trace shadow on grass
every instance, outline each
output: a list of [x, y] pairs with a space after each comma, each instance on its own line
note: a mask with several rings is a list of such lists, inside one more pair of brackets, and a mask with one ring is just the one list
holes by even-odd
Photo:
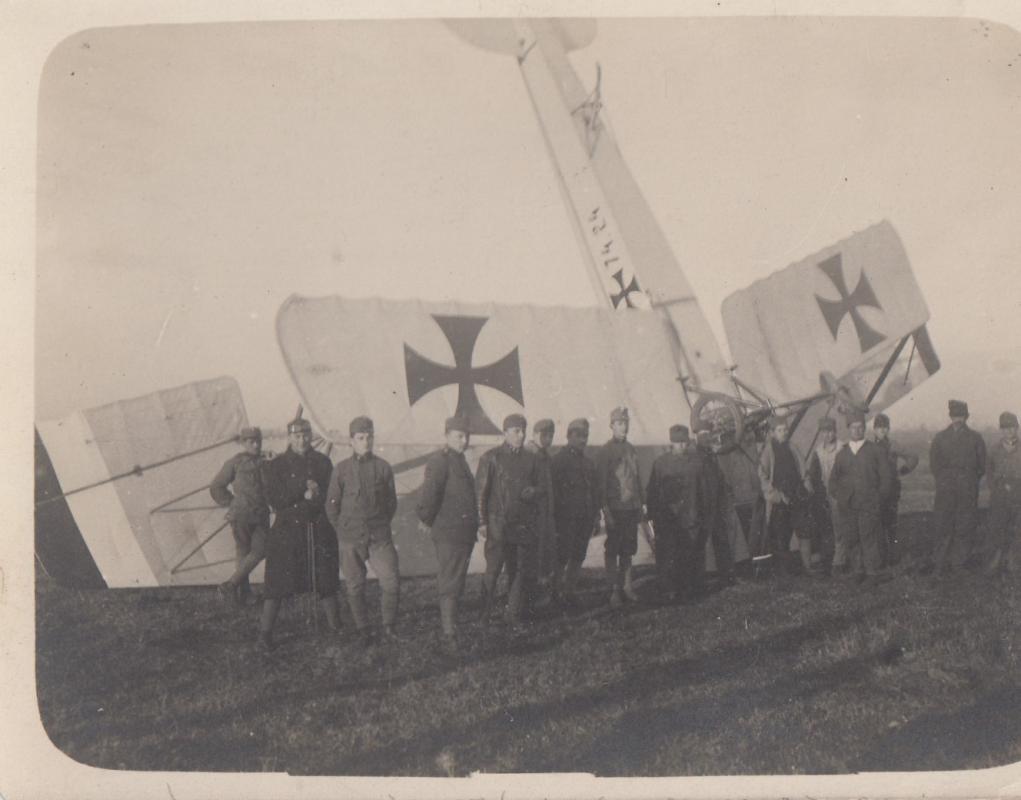
[[[591, 691], [568, 695], [558, 703], [536, 702], [507, 707], [477, 723], [459, 728], [437, 727], [401, 743], [344, 754], [336, 771], [342, 774], [364, 774], [381, 775], [418, 768], [423, 775], [436, 770], [430, 761], [442, 745], [460, 754], [459, 760], [471, 769], [484, 768], [492, 753], [504, 751], [550, 723], [562, 723], [605, 706], [615, 706], [681, 687], [693, 688], [705, 683], [731, 678], [757, 665], [768, 654], [791, 652], [810, 640], [829, 636], [860, 622], [860, 612], [819, 617], [810, 626], [788, 629], [748, 643], [721, 648], [697, 656], [638, 666], [619, 679]], [[679, 708], [659, 717], [659, 731], [646, 712], [637, 713], [593, 744], [588, 753], [569, 756], [558, 752], [555, 762], [547, 756], [521, 767], [526, 770], [595, 771], [613, 775], [602, 756], [629, 748], [628, 742], [640, 742], [644, 751], [652, 737], [674, 736], [690, 712]], [[866, 666], [855, 662], [842, 662], [820, 671], [818, 679], [785, 678], [766, 687], [737, 694], [727, 706], [734, 711], [752, 700], [785, 703], [792, 692], [816, 691], [824, 685], [831, 689], [835, 681], [857, 677]], [[704, 722], [719, 714], [718, 701], [704, 700], [694, 705]], [[476, 750], [484, 746], [485, 754]]]
[[1021, 686], [1013, 685], [995, 689], [971, 705], [953, 712], [925, 714], [880, 738], [869, 751], [863, 754], [852, 766], [853, 770], [867, 771], [960, 769], [962, 765], [984, 758], [992, 759], [1017, 753], [1021, 745]]

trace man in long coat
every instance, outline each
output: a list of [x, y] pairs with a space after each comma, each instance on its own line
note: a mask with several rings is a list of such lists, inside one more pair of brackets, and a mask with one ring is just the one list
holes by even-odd
[[786, 417], [774, 416], [770, 421], [770, 437], [762, 448], [759, 465], [759, 474], [766, 505], [766, 526], [769, 548], [775, 559], [788, 562], [784, 565], [790, 573], [798, 570], [790, 561], [789, 545], [792, 534], [797, 536], [800, 548], [810, 545], [811, 521], [807, 499], [810, 489], [804, 473], [804, 464], [801, 454], [788, 439], [789, 429]]
[[842, 529], [851, 573], [858, 582], [867, 581], [871, 586], [890, 576], [880, 573], [883, 567], [879, 545], [881, 531], [880, 508], [892, 489], [892, 473], [887, 455], [873, 442], [865, 440], [865, 420], [863, 414], [856, 412], [848, 416], [849, 441], [842, 446], [838, 452], [828, 482], [830, 494], [836, 499], [836, 523]]
[[486, 573], [484, 583], [483, 625], [488, 624], [500, 575], [506, 565], [509, 587], [505, 619], [515, 628], [529, 614], [533, 600], [536, 577], [538, 536], [535, 528], [536, 504], [543, 501], [539, 471], [535, 455], [523, 447], [528, 422], [521, 414], [511, 414], [503, 420], [504, 443], [484, 453], [477, 468], [476, 485], [480, 534], [485, 540]]
[[336, 594], [339, 586], [338, 546], [336, 534], [326, 517], [324, 503], [332, 466], [331, 460], [311, 447], [311, 427], [307, 420], [299, 418], [288, 424], [288, 449], [268, 463], [264, 474], [266, 497], [276, 516], [267, 538], [264, 593], [265, 599], [260, 622], [259, 645], [265, 651], [273, 648], [272, 632], [282, 599], [293, 595], [314, 591], [323, 603], [329, 629], [339, 633], [340, 621]]
[[596, 465], [585, 454], [589, 433], [589, 421], [580, 417], [569, 424], [567, 434], [567, 444], [553, 456], [551, 467], [557, 547], [557, 566], [553, 582], [554, 598], [568, 609], [577, 606], [575, 591], [581, 568], [586, 556], [590, 540], [598, 525], [599, 507], [596, 495]]
[[537, 572], [539, 589], [544, 592], [550, 589], [556, 567], [557, 556], [554, 503], [551, 470], [552, 456], [549, 449], [553, 441], [555, 433], [555, 423], [550, 419], [541, 419], [533, 425], [533, 439], [524, 446], [536, 456], [543, 496], [536, 504], [536, 531], [538, 536], [537, 555]]
[[470, 559], [476, 541], [479, 522], [474, 479], [464, 454], [469, 442], [469, 426], [466, 419], [451, 416], [445, 423], [445, 446], [441, 451], [433, 454], [426, 463], [424, 479], [416, 509], [422, 532], [431, 534], [437, 557], [437, 587], [441, 627], [445, 648], [452, 653], [458, 652], [457, 631], [457, 606], [463, 592]]
[[847, 570], [847, 554], [842, 531], [834, 523], [836, 501], [829, 493], [829, 478], [841, 445], [837, 439], [836, 420], [831, 417], [822, 417], [818, 423], [818, 440], [809, 458], [807, 473], [811, 487], [810, 506], [815, 534], [814, 539], [819, 543], [819, 551], [822, 560], [829, 562], [833, 574], [844, 574]]
[[935, 435], [930, 448], [930, 469], [934, 476], [936, 489], [934, 507], [937, 537], [932, 568], [944, 575], [965, 564], [972, 555], [977, 525], [979, 483], [985, 471], [987, 453], [984, 441], [978, 433], [967, 426], [968, 408], [965, 402], [950, 400], [949, 405], [950, 426]]
[[[652, 467], [646, 494], [647, 507], [655, 532], [655, 559], [660, 581], [663, 602], [670, 603], [677, 599], [690, 602], [696, 595], [704, 561], [704, 546], [708, 529], [702, 525], [701, 510], [705, 494], [700, 457], [693, 450], [688, 427], [678, 424], [669, 429], [670, 450], [657, 458]], [[703, 543], [703, 549], [698, 549], [698, 542]]]
[[364, 646], [372, 642], [364, 596], [368, 565], [372, 567], [380, 585], [383, 635], [387, 639], [396, 639], [394, 627], [399, 606], [399, 568], [398, 555], [392, 540], [391, 522], [398, 507], [393, 472], [388, 462], [373, 454], [374, 426], [370, 417], [358, 416], [349, 423], [349, 432], [353, 454], [333, 468], [326, 500], [326, 513], [338, 536], [340, 544], [340, 563], [344, 578], [349, 606]]

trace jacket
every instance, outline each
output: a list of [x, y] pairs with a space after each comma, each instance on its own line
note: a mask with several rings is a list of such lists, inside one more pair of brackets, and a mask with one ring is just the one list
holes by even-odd
[[517, 542], [529, 541], [536, 536], [535, 523], [536, 505], [541, 499], [539, 467], [535, 455], [523, 447], [513, 450], [508, 444], [504, 443], [482, 454], [476, 474], [476, 487], [479, 519], [481, 524], [491, 527], [489, 534], [497, 537], [506, 536], [508, 541]]
[[248, 522], [268, 524], [269, 516], [269, 508], [266, 499], [263, 477], [264, 462], [260, 456], [241, 451], [226, 461], [209, 485], [210, 495], [218, 505], [228, 507], [227, 519], [231, 521]]
[[845, 443], [838, 452], [828, 483], [830, 493], [836, 501], [839, 509], [844, 512], [874, 509], [878, 514], [880, 504], [890, 496], [893, 489], [893, 474], [888, 457], [875, 442], [864, 441], [856, 454], [851, 450], [850, 445]]
[[362, 456], [352, 456], [338, 463], [334, 468], [330, 479], [326, 502], [326, 514], [342, 542], [363, 543], [372, 539], [387, 539], [391, 536], [390, 525], [397, 508], [397, 500], [393, 473], [389, 463], [372, 453]]
[[476, 540], [479, 521], [474, 478], [463, 454], [445, 448], [430, 456], [425, 467], [425, 476], [420, 492], [416, 512], [420, 520], [432, 529], [432, 535], [435, 540], [453, 542], [472, 542]]

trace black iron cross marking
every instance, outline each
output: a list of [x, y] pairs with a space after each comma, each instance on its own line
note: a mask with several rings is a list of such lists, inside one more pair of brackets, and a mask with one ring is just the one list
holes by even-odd
[[404, 352], [409, 403], [413, 405], [426, 394], [443, 386], [456, 384], [458, 388], [457, 415], [467, 418], [471, 434], [500, 434], [500, 429], [489, 418], [482, 408], [476, 392], [476, 385], [487, 386], [508, 395], [520, 405], [524, 405], [518, 351], [516, 347], [496, 362], [480, 367], [472, 367], [472, 356], [477, 339], [488, 318], [432, 315], [445, 335], [453, 352], [454, 367], [439, 364], [421, 355], [405, 343]]
[[824, 318], [836, 341], [840, 326], [845, 316], [850, 315], [859, 341], [861, 352], [865, 352], [886, 339], [885, 335], [872, 329], [860, 314], [859, 307], [866, 306], [882, 310], [863, 270], [853, 292], [848, 292], [843, 273], [841, 254], [837, 253], [817, 265], [835, 285], [841, 300], [833, 301], [815, 295]]
[[619, 270], [612, 276], [621, 288], [621, 292], [611, 295], [611, 301], [614, 309], [617, 309], [622, 301], [625, 303], [626, 307], [631, 308], [635, 307], [630, 298], [630, 293], [640, 291], [635, 275], [626, 287], [623, 281], [623, 270]]

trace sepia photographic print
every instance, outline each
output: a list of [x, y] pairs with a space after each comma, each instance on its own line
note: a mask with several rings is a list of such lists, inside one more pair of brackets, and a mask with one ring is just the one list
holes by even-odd
[[747, 3], [511, 6], [425, 3], [410, 16], [358, 5], [132, 7], [46, 3], [10, 12], [11, 93], [22, 130], [8, 158], [11, 279], [8, 406], [19, 445], [7, 481], [12, 520], [0, 575], [7, 685], [0, 793], [7, 797], [939, 797], [1021, 795], [1021, 137], [1021, 15], [1014, 7]]

